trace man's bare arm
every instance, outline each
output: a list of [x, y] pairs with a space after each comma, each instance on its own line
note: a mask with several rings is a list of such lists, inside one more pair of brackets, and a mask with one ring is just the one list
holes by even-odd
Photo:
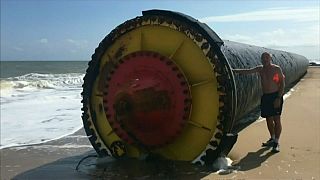
[[280, 67], [278, 67], [279, 79], [279, 97], [282, 97], [284, 94], [285, 81], [284, 77], [285, 78], [283, 73]]
[[233, 72], [241, 74], [250, 74], [260, 72], [262, 68], [262, 66], [258, 66], [253, 68], [247, 69], [233, 69]]

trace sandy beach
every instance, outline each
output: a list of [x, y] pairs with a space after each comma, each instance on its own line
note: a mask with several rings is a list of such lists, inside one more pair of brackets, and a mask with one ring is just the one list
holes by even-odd
[[[187, 163], [176, 163], [164, 161], [153, 163], [135, 160], [115, 161], [111, 158], [106, 158], [101, 161], [94, 157], [86, 159], [79, 167], [79, 171], [74, 170], [78, 163], [82, 158], [88, 155], [94, 155], [95, 153], [82, 129], [72, 135], [57, 140], [42, 144], [28, 146], [7, 148], [0, 150], [1, 160], [1, 179], [105, 179], [202, 179], [316, 179], [320, 179], [320, 67], [309, 67], [308, 72], [293, 89], [290, 96], [286, 100], [284, 104], [282, 119], [282, 123], [283, 129], [280, 141], [280, 152], [275, 154], [270, 152], [270, 149], [261, 147], [261, 143], [269, 138], [265, 121], [255, 122], [240, 132], [237, 142], [228, 156], [233, 160], [233, 166], [237, 167], [235, 171], [227, 171], [219, 174], [204, 168], [199, 167], [195, 167]], [[99, 160], [100, 165], [96, 165]]]
[[234, 172], [230, 174], [218, 176], [214, 173], [202, 178], [205, 179], [291, 179], [320, 179], [320, 67], [309, 67], [308, 72], [293, 88], [294, 92], [285, 100], [282, 117], [282, 133], [280, 139], [280, 148], [281, 152], [276, 154], [271, 153], [269, 148], [261, 148], [261, 143], [270, 138], [265, 121], [254, 123], [239, 133], [238, 141], [228, 156], [234, 161], [232, 165], [240, 166], [238, 172]]

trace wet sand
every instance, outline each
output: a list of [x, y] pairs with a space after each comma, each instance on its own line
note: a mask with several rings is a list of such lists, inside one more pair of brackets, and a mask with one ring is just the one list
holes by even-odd
[[96, 155], [82, 129], [76, 133], [58, 140], [42, 144], [29, 146], [8, 148], [0, 150], [1, 160], [1, 179], [98, 179], [191, 179], [306, 179], [320, 179], [320, 85], [320, 67], [310, 67], [307, 74], [293, 89], [292, 95], [287, 98], [284, 105], [282, 120], [283, 129], [280, 141], [281, 148], [281, 152], [276, 154], [270, 153], [270, 149], [265, 148], [261, 148], [261, 142], [267, 140], [269, 137], [265, 121], [254, 123], [239, 133], [238, 141], [229, 155], [232, 160], [234, 160], [233, 165], [239, 168], [235, 171], [226, 171], [219, 174], [213, 172], [209, 169], [204, 167], [198, 167], [182, 162], [174, 162], [163, 160], [156, 160], [142, 161], [130, 159], [114, 161], [112, 158], [99, 159], [95, 157], [90, 157], [84, 160], [80, 165], [78, 171], [76, 169], [78, 162], [84, 157], [88, 155]]
[[[0, 179], [11, 179], [17, 175], [23, 172], [34, 169], [43, 165], [51, 163], [59, 159], [82, 154], [89, 151], [93, 149], [88, 139], [85, 135], [83, 128], [75, 133], [69, 136], [42, 144], [26, 146], [14, 147], [2, 149], [0, 151], [0, 170]], [[29, 177], [33, 180], [34, 178]]]

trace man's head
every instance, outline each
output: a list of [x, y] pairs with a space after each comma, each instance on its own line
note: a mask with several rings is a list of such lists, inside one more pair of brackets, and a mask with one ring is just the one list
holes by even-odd
[[263, 65], [263, 66], [267, 66], [271, 64], [271, 60], [272, 56], [270, 53], [266, 52], [262, 53], [261, 57], [261, 61]]

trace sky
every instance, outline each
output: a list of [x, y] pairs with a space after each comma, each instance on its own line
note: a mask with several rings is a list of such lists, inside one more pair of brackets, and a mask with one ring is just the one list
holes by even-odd
[[320, 9], [320, 0], [293, 0], [289, 1], [281, 0], [275, 1], [253, 0], [244, 1], [236, 0], [225, 1], [210, 0], [176, 0], [172, 1], [166, 0], [117, 0], [110, 1], [94, 0], [1, 0], [1, 61], [26, 60], [46, 61], [51, 60], [91, 60], [91, 56], [102, 39], [114, 28], [125, 21], [141, 15], [141, 11], [151, 9], [162, 9], [182, 12], [195, 18], [207, 24], [224, 40], [228, 40], [301, 54], [309, 59], [320, 59]]

